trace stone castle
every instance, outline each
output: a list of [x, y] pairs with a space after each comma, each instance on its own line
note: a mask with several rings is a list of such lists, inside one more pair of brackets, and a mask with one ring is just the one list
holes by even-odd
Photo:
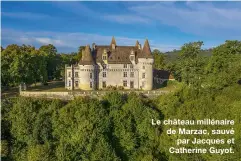
[[124, 89], [133, 89], [152, 90], [153, 86], [153, 65], [154, 61], [148, 40], [145, 41], [143, 49], [137, 40], [135, 46], [118, 46], [116, 42], [114, 36], [110, 44], [111, 45], [97, 45], [94, 43], [92, 43], [92, 50], [88, 44], [82, 54], [82, 58], [77, 65], [65, 66], [65, 88], [70, 89], [93, 90], [104, 89], [109, 86], [120, 87]]

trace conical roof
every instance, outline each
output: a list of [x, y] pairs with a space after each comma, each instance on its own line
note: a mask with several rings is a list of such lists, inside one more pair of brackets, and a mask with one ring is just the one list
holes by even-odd
[[88, 44], [85, 48], [85, 49], [82, 53], [82, 58], [80, 62], [81, 65], [90, 65], [94, 64], [94, 62], [90, 47]]
[[147, 58], [153, 57], [152, 56], [152, 55], [149, 43], [147, 39], [146, 38], [143, 48], [142, 53], [142, 57]]
[[139, 43], [138, 39], [136, 42], [136, 45], [134, 46], [138, 47]]
[[115, 44], [116, 47], [116, 41], [113, 35], [111, 42], [111, 44], [109, 45]]

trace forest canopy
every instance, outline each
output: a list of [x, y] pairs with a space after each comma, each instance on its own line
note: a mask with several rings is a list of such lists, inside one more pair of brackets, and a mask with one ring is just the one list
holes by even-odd
[[[117, 92], [113, 92], [108, 94], [101, 100], [85, 97], [66, 102], [59, 100], [51, 100], [19, 97], [6, 99], [2, 100], [2, 125], [1, 142], [2, 159], [19, 161], [26, 160], [36, 161], [41, 160], [81, 160], [90, 161], [94, 160], [155, 161], [182, 161], [191, 160], [214, 161], [223, 160], [232, 161], [240, 159], [241, 151], [241, 137], [240, 132], [241, 126], [239, 123], [241, 115], [241, 41], [227, 41], [212, 50], [210, 56], [202, 55], [203, 51], [201, 49], [203, 42], [195, 42], [184, 44], [178, 54], [177, 59], [173, 61], [167, 61], [166, 55], [158, 51], [153, 51], [155, 62], [154, 66], [159, 69], [169, 70], [174, 76], [177, 81], [181, 82], [182, 87], [174, 92], [151, 99], [132, 93], [128, 95], [123, 95]], [[173, 118], [195, 120], [207, 118], [216, 119], [229, 119], [235, 121], [234, 128], [235, 132], [234, 136], [236, 144], [232, 145], [235, 153], [222, 155], [214, 154], [169, 154], [168, 147], [173, 146], [175, 138], [184, 138], [180, 135], [166, 135], [165, 131], [171, 126], [151, 126], [151, 119], [175, 119]], [[57, 77], [57, 67], [48, 71], [48, 61], [55, 59], [56, 51], [53, 46], [48, 46], [37, 50], [31, 47], [19, 47], [12, 45], [3, 50], [2, 59], [2, 72], [4, 68], [8, 71], [2, 73], [2, 83], [9, 84], [16, 84], [23, 80], [32, 82], [40, 80], [44, 81], [50, 76]], [[42, 77], [32, 78], [25, 72], [40, 64], [22, 64], [25, 59], [30, 61], [30, 59], [37, 59], [42, 60], [46, 67], [38, 71]], [[204, 127], [209, 130], [215, 128], [221, 128], [218, 126], [213, 126], [209, 127]], [[225, 147], [228, 145], [217, 145], [217, 147]], [[27, 56], [30, 53], [38, 57]], [[187, 145], [192, 149], [196, 145]], [[224, 135], [223, 138], [228, 138], [228, 135]], [[199, 139], [203, 136], [195, 136]], [[210, 140], [214, 136], [208, 136]], [[17, 79], [12, 81], [13, 76]], [[194, 138], [191, 134], [190, 139]], [[23, 73], [19, 71], [26, 71]]]

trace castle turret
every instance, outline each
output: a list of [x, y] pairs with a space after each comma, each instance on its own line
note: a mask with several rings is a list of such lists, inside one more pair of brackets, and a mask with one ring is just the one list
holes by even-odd
[[82, 58], [79, 63], [80, 73], [80, 81], [79, 85], [80, 89], [87, 90], [92, 90], [96, 88], [96, 70], [95, 72], [96, 67], [95, 62], [93, 58], [91, 50], [89, 45], [87, 45], [82, 53]]
[[79, 63], [81, 65], [93, 65], [94, 63], [93, 57], [91, 51], [90, 46], [88, 45], [84, 48], [86, 49], [82, 51], [82, 57]]
[[141, 81], [140, 84], [140, 88], [144, 90], [152, 90], [153, 86], [153, 66], [154, 60], [151, 51], [149, 43], [147, 39], [146, 40], [144, 44], [143, 48], [140, 55], [138, 57], [138, 65], [140, 70], [139, 71], [139, 80]]

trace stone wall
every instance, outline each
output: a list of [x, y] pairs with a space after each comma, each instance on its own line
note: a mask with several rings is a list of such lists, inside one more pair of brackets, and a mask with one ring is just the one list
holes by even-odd
[[[67, 100], [71, 100], [77, 97], [82, 97], [87, 96], [96, 98], [100, 98], [99, 99], [108, 93], [114, 91], [83, 91], [79, 92], [75, 91], [63, 92], [37, 92], [25, 91], [21, 91], [20, 94], [21, 96], [28, 97], [44, 98], [57, 99]], [[154, 97], [160, 95], [162, 95], [168, 93], [168, 91], [161, 91], [154, 90], [150, 91], [132, 91], [138, 94], [141, 94], [148, 97]], [[130, 91], [118, 91], [119, 93], [124, 94], [129, 94], [132, 92]]]

